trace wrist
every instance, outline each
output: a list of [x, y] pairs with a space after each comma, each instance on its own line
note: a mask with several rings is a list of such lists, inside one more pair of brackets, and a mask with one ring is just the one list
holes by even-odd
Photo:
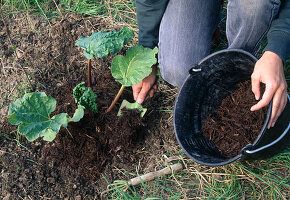
[[265, 51], [262, 57], [266, 57], [268, 59], [273, 60], [277, 62], [281, 62], [282, 64], [282, 60], [281, 57], [277, 54], [271, 51]]

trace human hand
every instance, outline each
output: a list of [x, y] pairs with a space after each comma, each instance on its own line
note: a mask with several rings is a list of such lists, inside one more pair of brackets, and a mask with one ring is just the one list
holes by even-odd
[[283, 67], [283, 63], [281, 59], [277, 54], [270, 51], [265, 51], [262, 57], [255, 63], [254, 71], [251, 76], [252, 86], [252, 90], [255, 96], [256, 100], [260, 100], [260, 82], [264, 83], [266, 86], [265, 91], [263, 95], [261, 100], [256, 104], [251, 107], [251, 111], [255, 111], [260, 109], [265, 106], [267, 106], [273, 98], [271, 118], [269, 122], [268, 127], [269, 128], [274, 126], [276, 121], [284, 109], [286, 105], [287, 101], [287, 85], [284, 74]]
[[142, 82], [135, 84], [132, 86], [134, 99], [136, 102], [140, 104], [144, 102], [146, 99], [151, 98], [152, 98], [157, 89], [156, 77], [157, 71], [157, 67], [155, 66], [153, 66], [152, 73], [147, 77], [142, 80]]

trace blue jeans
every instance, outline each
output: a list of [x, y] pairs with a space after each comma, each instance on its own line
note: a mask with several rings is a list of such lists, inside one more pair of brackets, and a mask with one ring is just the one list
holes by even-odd
[[[161, 22], [159, 34], [159, 52], [158, 57], [161, 74], [164, 79], [171, 84], [180, 87], [188, 75], [189, 69], [205, 57], [210, 54], [212, 37], [214, 32], [220, 21], [221, 5], [221, 0], [170, 0], [167, 7]], [[280, 0], [228, 0], [227, 10], [226, 31], [229, 49], [242, 49], [254, 54], [260, 42], [264, 37], [269, 29], [272, 21], [278, 13], [280, 5]]]

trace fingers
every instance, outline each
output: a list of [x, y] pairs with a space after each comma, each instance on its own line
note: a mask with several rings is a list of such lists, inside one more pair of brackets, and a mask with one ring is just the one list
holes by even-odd
[[268, 128], [269, 128], [273, 127], [273, 123], [274, 125], [276, 120], [274, 122], [274, 120], [276, 117], [278, 113], [277, 113], [280, 108], [281, 98], [281, 92], [277, 91], [273, 98], [273, 102], [272, 107], [271, 117], [269, 122], [268, 124]]
[[284, 109], [286, 105], [287, 101], [287, 95], [283, 87], [279, 87], [279, 88], [269, 84], [267, 86], [266, 84], [266, 89], [262, 98], [258, 103], [251, 107], [251, 111], [255, 111], [260, 109], [263, 107], [267, 106], [270, 102], [273, 97], [273, 101], [272, 108], [271, 117], [269, 122], [267, 128], [270, 128], [274, 126], [278, 118]]
[[150, 89], [149, 85], [144, 85], [143, 83], [143, 86], [139, 94], [138, 95], [137, 100], [136, 100], [138, 104], [142, 104], [146, 98], [148, 93]]
[[154, 84], [150, 90], [148, 92], [146, 96], [144, 101], [143, 102], [148, 99], [153, 97], [155, 92], [156, 92], [158, 88], [158, 84]]
[[154, 84], [149, 92], [148, 97], [151, 98], [153, 97], [155, 92], [157, 91], [158, 85], [156, 84]]
[[273, 96], [275, 91], [276, 91], [276, 88], [274, 88], [269, 84], [267, 85], [266, 83], [266, 88], [262, 98], [258, 103], [251, 107], [251, 111], [255, 111], [261, 109], [263, 107], [267, 106], [271, 100]]
[[156, 82], [153, 86], [153, 88], [155, 91], [156, 92], [158, 88], [158, 84]]
[[153, 97], [154, 93], [155, 92], [153, 88], [149, 91], [148, 97], [151, 98]]
[[132, 86], [134, 99], [137, 103], [142, 104], [147, 98], [152, 97], [153, 97], [154, 92], [157, 90], [157, 84], [155, 83], [156, 79], [156, 73], [154, 73], [152, 72], [149, 76], [143, 79], [141, 83], [136, 84]]
[[273, 104], [272, 109], [271, 118], [268, 124], [268, 128], [274, 127], [277, 120], [279, 116], [280, 116], [284, 109], [287, 103], [287, 93], [284, 91], [282, 91], [280, 95], [277, 91], [273, 99]]
[[135, 83], [132, 87], [133, 91], [133, 96], [135, 101], [137, 101], [138, 96], [142, 88], [142, 84], [140, 83], [136, 84]]
[[260, 98], [260, 81], [258, 77], [257, 77], [255, 73], [253, 73], [251, 77], [252, 91], [254, 93], [256, 101], [257, 100], [261, 99]]
[[277, 120], [285, 108], [288, 100], [287, 95], [287, 94], [286, 92], [284, 99], [283, 96], [280, 104], [280, 108], [278, 110], [276, 117], [275, 117], [273, 122], [272, 127], [274, 126]]

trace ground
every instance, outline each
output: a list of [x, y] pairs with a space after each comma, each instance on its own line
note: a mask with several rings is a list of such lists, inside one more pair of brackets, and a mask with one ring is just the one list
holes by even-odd
[[[77, 84], [86, 80], [86, 60], [79, 48], [74, 45], [79, 36], [88, 36], [93, 31], [119, 29], [123, 26], [103, 17], [83, 16], [71, 13], [67, 13], [48, 23], [44, 17], [29, 15], [25, 13], [17, 13], [5, 16], [5, 20], [11, 36], [11, 44], [5, 30], [3, 23], [0, 19], [0, 96], [0, 125], [0, 198], [6, 200], [13, 199], [98, 199], [102, 198], [117, 199], [141, 199], [157, 197], [161, 199], [185, 199], [189, 198], [200, 199], [223, 197], [235, 199], [247, 198], [262, 199], [289, 199], [289, 189], [289, 152], [283, 153], [278, 157], [263, 162], [245, 163], [237, 162], [226, 167], [211, 168], [194, 163], [183, 154], [174, 136], [172, 113], [177, 90], [161, 80], [159, 88], [155, 96], [143, 105], [148, 108], [145, 118], [132, 124], [130, 120], [123, 122], [116, 118], [108, 119], [104, 117], [100, 117], [106, 108], [106, 103], [100, 105], [100, 113], [92, 120], [87, 116], [82, 123], [72, 124], [66, 129], [62, 129], [55, 142], [50, 143], [39, 140], [31, 143], [17, 133], [17, 127], [9, 125], [7, 117], [8, 105], [15, 99], [32, 90], [31, 85], [35, 91], [44, 91], [58, 100], [58, 106], [56, 112], [67, 112], [71, 114], [75, 108], [71, 94], [72, 88]], [[114, 82], [109, 72], [112, 56], [102, 59], [93, 59], [92, 63], [94, 82], [94, 90], [105, 102], [111, 99], [120, 85]], [[161, 169], [169, 164], [164, 160], [173, 155], [184, 165], [184, 170], [180, 173], [162, 177], [152, 184], [138, 186], [134, 188], [118, 189], [119, 180], [127, 180], [140, 174]], [[131, 135], [124, 142], [127, 146], [110, 142], [108, 135], [104, 134], [106, 147], [100, 145], [102, 140], [98, 134], [107, 120], [110, 125], [121, 123], [125, 123], [132, 128]], [[123, 96], [132, 100], [131, 88], [126, 88]], [[80, 146], [84, 147], [81, 152], [76, 151]], [[99, 119], [100, 128], [94, 123]], [[123, 54], [128, 47], [127, 45], [121, 52]], [[83, 134], [73, 130], [80, 129]], [[85, 126], [92, 123], [94, 126]], [[104, 89], [99, 89], [100, 84]]]
[[[49, 143], [38, 140], [34, 143], [30, 143], [16, 133], [16, 126], [10, 126], [5, 117], [1, 118], [1, 133], [6, 134], [0, 140], [1, 150], [1, 197], [7, 199], [36, 198], [69, 199], [80, 198], [99, 198], [102, 191], [106, 190], [107, 182], [119, 179], [128, 179], [122, 172], [116, 169], [125, 169], [134, 173], [139, 162], [138, 173], [151, 166], [145, 165], [148, 161], [150, 152], [154, 152], [155, 157], [164, 153], [163, 140], [171, 141], [175, 143], [173, 130], [168, 119], [170, 115], [159, 110], [162, 106], [164, 94], [161, 90], [170, 90], [170, 86], [162, 85], [159, 91], [152, 100], [144, 104], [150, 108], [146, 116], [142, 121], [134, 112], [133, 119], [125, 115], [121, 120], [116, 116], [117, 108], [113, 109], [112, 114], [105, 114], [106, 104], [99, 107], [100, 113], [93, 120], [88, 116], [80, 123], [69, 125], [68, 129], [62, 129], [59, 135], [53, 143]], [[36, 91], [44, 91], [58, 101], [55, 113], [67, 112], [71, 115], [75, 108], [72, 92], [73, 87], [82, 81], [86, 81], [86, 60], [82, 54], [82, 50], [74, 45], [79, 36], [87, 36], [93, 31], [97, 31], [110, 27], [104, 19], [98, 18], [88, 18], [84, 19], [79, 15], [69, 14], [62, 19], [47, 28], [46, 20], [35, 17], [31, 17], [32, 25], [39, 33], [32, 31], [23, 14], [8, 16], [7, 25], [10, 29], [12, 42], [17, 47], [16, 52], [20, 58], [26, 61], [25, 70], [31, 78], [31, 83], [36, 87]], [[16, 97], [30, 86], [22, 69], [17, 62], [12, 62], [14, 50], [8, 48], [9, 44], [4, 30], [2, 27], [1, 38], [1, 52], [2, 72], [3, 76], [1, 80], [2, 88], [9, 85], [9, 89], [0, 92], [8, 98], [2, 99], [6, 105], [13, 99], [9, 95]], [[95, 92], [106, 101], [110, 103], [120, 86], [113, 79], [110, 73], [111, 56], [104, 59], [94, 59], [92, 63], [93, 67], [94, 87]], [[132, 101], [131, 89], [127, 88], [122, 97]], [[127, 128], [131, 129], [122, 131], [131, 134], [126, 137], [120, 135], [120, 128]], [[115, 131], [109, 131], [101, 126], [110, 124]], [[7, 107], [1, 107], [2, 116], [6, 116]], [[102, 136], [94, 139], [98, 133]], [[117, 30], [122, 27], [115, 26]], [[172, 105], [173, 101], [167, 100]], [[81, 123], [87, 126], [81, 127]], [[101, 132], [97, 130], [99, 125]]]

